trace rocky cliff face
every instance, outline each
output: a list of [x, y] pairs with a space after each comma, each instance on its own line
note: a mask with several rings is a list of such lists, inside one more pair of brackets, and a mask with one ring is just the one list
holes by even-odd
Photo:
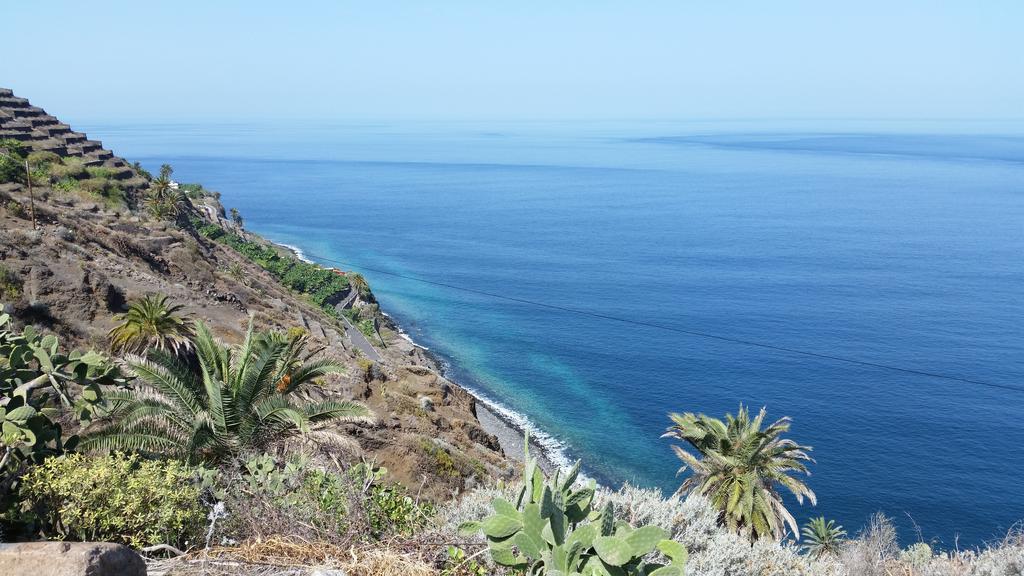
[[[309, 332], [311, 343], [347, 364], [347, 374], [329, 382], [322, 395], [361, 399], [376, 411], [378, 424], [370, 426], [349, 425], [347, 431], [358, 440], [362, 452], [336, 455], [346, 459], [373, 458], [414, 491], [440, 499], [486, 478], [510, 474], [511, 464], [502, 454], [494, 437], [480, 428], [472, 396], [441, 377], [432, 359], [392, 330], [383, 330], [385, 341], [373, 341], [372, 359], [355, 345], [351, 328], [306, 298], [286, 288], [274, 276], [232, 248], [197, 232], [195, 221], [228, 227], [219, 203], [212, 195], [187, 200], [187, 217], [174, 222], [157, 220], [140, 209], [100, 202], [82, 191], [67, 191], [46, 183], [34, 186], [36, 230], [25, 207], [31, 203], [24, 183], [0, 183], [0, 298], [18, 322], [56, 333], [71, 347], [107, 349], [106, 333], [115, 325], [114, 315], [125, 310], [128, 302], [148, 293], [166, 294], [194, 318], [206, 321], [217, 336], [230, 343], [240, 342], [250, 318], [260, 330], [301, 328]], [[149, 181], [122, 160], [99, 148], [76, 147], [66, 136], [76, 134], [51, 116], [32, 127], [29, 139], [18, 140], [62, 156], [79, 154], [88, 161], [132, 171], [125, 180], [141, 198]], [[28, 103], [0, 90], [0, 140], [14, 131], [25, 136], [23, 125], [45, 115], [37, 109], [24, 113]], [[64, 137], [60, 145], [40, 138], [44, 132]], [[270, 246], [256, 236], [237, 230], [253, 241]]]

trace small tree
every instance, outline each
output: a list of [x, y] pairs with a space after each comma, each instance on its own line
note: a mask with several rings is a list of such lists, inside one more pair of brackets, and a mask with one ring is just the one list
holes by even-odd
[[727, 413], [725, 421], [700, 414], [670, 414], [673, 423], [664, 436], [686, 441], [698, 455], [677, 446], [672, 447], [684, 464], [680, 471], [691, 470], [691, 476], [685, 480], [679, 489], [680, 493], [696, 492], [706, 497], [720, 513], [720, 521], [731, 530], [754, 539], [770, 537], [781, 541], [787, 527], [795, 534], [799, 534], [796, 520], [783, 504], [780, 487], [790, 491], [801, 504], [805, 497], [815, 504], [815, 495], [807, 485], [794, 477], [793, 473], [810, 474], [804, 462], [814, 462], [808, 454], [811, 448], [782, 437], [790, 429], [790, 418], [783, 418], [762, 429], [766, 414], [765, 408], [753, 419], [742, 404], [736, 416]]
[[801, 548], [814, 558], [838, 553], [840, 547], [845, 540], [847, 534], [845, 530], [833, 520], [826, 520], [823, 516], [811, 520], [802, 530], [805, 542]]
[[243, 218], [240, 213], [236, 208], [230, 208], [230, 217], [234, 224], [240, 228], [243, 227], [244, 222]]
[[195, 323], [195, 345], [198, 368], [193, 369], [168, 352], [151, 347], [146, 358], [129, 357], [129, 365], [138, 377], [136, 388], [109, 395], [112, 419], [84, 435], [80, 445], [81, 449], [141, 451], [161, 453], [196, 461], [217, 461], [245, 450], [259, 450], [297, 435], [332, 442], [345, 442], [344, 438], [322, 426], [333, 423], [372, 421], [372, 412], [359, 402], [330, 400], [317, 402], [302, 399], [299, 393], [315, 380], [325, 375], [341, 371], [341, 366], [330, 359], [310, 360], [306, 354], [304, 337], [290, 338], [280, 334], [254, 332], [251, 325], [242, 345], [230, 348], [216, 341], [204, 323]]
[[127, 312], [116, 317], [120, 323], [108, 333], [112, 349], [116, 352], [126, 352], [142, 354], [150, 348], [169, 351], [180, 356], [191, 349], [193, 333], [191, 326], [183, 315], [179, 314], [183, 307], [176, 304], [169, 304], [167, 295], [148, 295], [131, 303]]

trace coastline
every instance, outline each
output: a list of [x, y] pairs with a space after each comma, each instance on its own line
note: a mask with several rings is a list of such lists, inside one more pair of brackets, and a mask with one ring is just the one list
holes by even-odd
[[[428, 367], [473, 398], [476, 406], [475, 415], [479, 424], [486, 432], [495, 436], [505, 456], [516, 462], [525, 462], [525, 439], [529, 432], [530, 454], [546, 474], [551, 475], [557, 469], [568, 469], [573, 463], [565, 453], [565, 445], [533, 424], [528, 417], [490, 398], [485, 394], [450, 377], [450, 361], [437, 353], [415, 341], [393, 315], [381, 310], [381, 314], [391, 321], [399, 336], [413, 346], [421, 350], [430, 363]], [[267, 238], [270, 242], [289, 251], [304, 262], [323, 265], [307, 257], [301, 247]]]

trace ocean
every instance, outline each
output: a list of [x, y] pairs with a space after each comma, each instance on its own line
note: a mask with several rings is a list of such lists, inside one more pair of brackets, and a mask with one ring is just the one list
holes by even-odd
[[[1024, 516], [1024, 450], [1024, 127], [1004, 124], [939, 123], [573, 122], [269, 122], [241, 124], [95, 124], [82, 126], [119, 154], [153, 169], [170, 162], [181, 182], [201, 182], [243, 213], [249, 229], [301, 249], [313, 259], [363, 271], [385, 309], [419, 342], [445, 359], [451, 377], [523, 417], [542, 434], [556, 457], [583, 460], [586, 473], [606, 484], [632, 483], [675, 491], [679, 464], [663, 434], [670, 412], [734, 413], [740, 403], [794, 420], [790, 437], [815, 449], [810, 485], [818, 497], [817, 507], [789, 502], [800, 521], [823, 514], [855, 533], [875, 511], [893, 516], [905, 544], [921, 538], [944, 547], [977, 545], [1000, 537]], [[945, 379], [750, 345], [737, 340], [949, 376]]]

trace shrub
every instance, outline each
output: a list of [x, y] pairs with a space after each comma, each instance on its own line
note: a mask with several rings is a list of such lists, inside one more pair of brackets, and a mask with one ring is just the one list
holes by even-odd
[[420, 503], [409, 497], [403, 487], [384, 482], [387, 471], [367, 463], [357, 464], [344, 473], [313, 465], [305, 457], [293, 456], [283, 462], [266, 453], [237, 460], [220, 471], [216, 479], [207, 482], [217, 497], [225, 500], [228, 516], [218, 534], [222, 540], [243, 540], [262, 539], [274, 535], [296, 537], [311, 541], [320, 540], [332, 541], [377, 538], [393, 535], [408, 536], [425, 526], [435, 511], [430, 503]]
[[423, 528], [436, 513], [436, 509], [431, 503], [414, 500], [401, 485], [384, 483], [383, 479], [387, 473], [387, 469], [374, 467], [370, 462], [363, 462], [351, 468], [348, 472], [349, 477], [360, 486], [363, 497], [363, 507], [367, 516], [371, 535], [377, 539], [388, 533], [408, 536]]
[[102, 195], [109, 185], [109, 181], [104, 178], [98, 178], [93, 177], [84, 179], [79, 182], [79, 187], [84, 191], [88, 193]]
[[65, 177], [56, 182], [53, 188], [58, 191], [66, 193], [72, 192], [78, 189], [78, 185], [77, 181], [73, 178]]
[[239, 459], [221, 470], [216, 480], [208, 483], [217, 498], [225, 501], [228, 516], [219, 532], [222, 539], [236, 540], [259, 539], [276, 534], [301, 537], [310, 540], [327, 540], [348, 531], [350, 503], [353, 495], [352, 484], [344, 476], [311, 466], [303, 457], [294, 457], [280, 464], [273, 456], [264, 453]]
[[0, 156], [0, 183], [13, 182], [23, 182], [25, 176], [23, 162], [25, 147], [18, 141], [11, 139], [0, 139], [0, 149], [6, 150], [6, 154]]
[[205, 517], [198, 486], [194, 483], [195, 470], [177, 461], [142, 460], [137, 456], [112, 455], [96, 457], [74, 454], [49, 459], [33, 469], [24, 477], [20, 492], [28, 511], [24, 517], [48, 538], [90, 541], [107, 541], [123, 543], [137, 548], [163, 543], [181, 546], [186, 545], [199, 534]]
[[14, 200], [9, 200], [5, 205], [6, 210], [10, 213], [13, 217], [21, 219], [26, 219], [28, 215], [27, 211], [22, 204]]
[[47, 167], [52, 164], [60, 164], [61, 160], [60, 156], [50, 151], [37, 151], [35, 152], [31, 152], [28, 156], [29, 163], [33, 166]]
[[61, 163], [54, 163], [49, 166], [49, 175], [55, 180], [62, 180], [68, 178], [76, 179], [89, 177], [89, 175], [85, 168], [83, 161], [79, 158], [75, 157], [68, 157], [63, 159]]
[[22, 295], [23, 287], [23, 282], [20, 276], [1, 264], [0, 265], [0, 301], [7, 300], [13, 300], [18, 298]]
[[91, 166], [85, 168], [86, 171], [91, 178], [100, 179], [110, 179], [114, 175], [114, 171], [110, 168], [99, 166]]
[[346, 442], [346, 438], [331, 427], [341, 423], [371, 423], [374, 413], [358, 402], [333, 400], [313, 401], [303, 392], [321, 377], [341, 372], [342, 366], [328, 358], [313, 358], [305, 350], [307, 343], [304, 338], [289, 340], [277, 332], [254, 332], [251, 320], [245, 339], [241, 345], [229, 347], [216, 340], [204, 322], [194, 322], [192, 346], [196, 352], [194, 364], [184, 364], [168, 350], [150, 348], [145, 359], [133, 356], [127, 363], [138, 378], [133, 389], [117, 395], [108, 421], [84, 434], [81, 449], [110, 450], [141, 450], [184, 458], [192, 462], [225, 460], [248, 449], [261, 449], [301, 435], [304, 439], [335, 445]]

